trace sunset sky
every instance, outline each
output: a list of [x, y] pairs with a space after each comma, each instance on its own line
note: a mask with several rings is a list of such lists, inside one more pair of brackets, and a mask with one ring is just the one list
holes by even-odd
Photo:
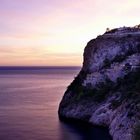
[[80, 66], [82, 63], [82, 57], [84, 48], [87, 42], [98, 35], [104, 33], [107, 27], [111, 28], [123, 26], [132, 26], [140, 23], [140, 0], [75, 0], [0, 0], [0, 66], [7, 66], [11, 65], [18, 66], [23, 65], [30, 66], [39, 65], [44, 66], [65, 65]]

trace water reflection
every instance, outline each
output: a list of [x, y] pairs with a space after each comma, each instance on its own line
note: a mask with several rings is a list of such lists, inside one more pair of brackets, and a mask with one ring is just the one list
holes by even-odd
[[[76, 123], [72, 123], [60, 122], [57, 115], [58, 107], [60, 101], [67, 86], [73, 79], [75, 72], [69, 70], [65, 72], [64, 71], [53, 70], [53, 74], [49, 70], [49, 74], [45, 74], [43, 75], [41, 71], [40, 74], [32, 74], [27, 71], [22, 74], [11, 74], [9, 73], [4, 75], [0, 73], [0, 140], [92, 140], [110, 140], [110, 137], [108, 136], [108, 132], [102, 130], [98, 128], [93, 127], [86, 124]], [[54, 74], [54, 71], [56, 71], [56, 74]], [[28, 75], [25, 74], [28, 73]]]
[[59, 128], [61, 135], [61, 136], [60, 140], [112, 140], [111, 135], [110, 137], [109, 132], [107, 128], [103, 128], [84, 123], [72, 121], [68, 122], [64, 121], [62, 122], [61, 120], [60, 125], [60, 130]]

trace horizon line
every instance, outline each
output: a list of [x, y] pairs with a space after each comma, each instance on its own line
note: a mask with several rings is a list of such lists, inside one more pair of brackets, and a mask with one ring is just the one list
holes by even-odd
[[0, 67], [83, 67], [79, 65], [75, 66], [77, 65], [75, 65], [0, 65]]

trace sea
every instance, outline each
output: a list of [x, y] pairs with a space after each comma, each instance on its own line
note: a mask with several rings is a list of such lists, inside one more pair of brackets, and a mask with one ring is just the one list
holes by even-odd
[[58, 110], [59, 104], [62, 98], [64, 93], [69, 85], [80, 70], [80, 67], [27, 67], [0, 67], [0, 140], [112, 140], [107, 129], [89, 125], [81, 123], [63, 122], [59, 120], [58, 115]]

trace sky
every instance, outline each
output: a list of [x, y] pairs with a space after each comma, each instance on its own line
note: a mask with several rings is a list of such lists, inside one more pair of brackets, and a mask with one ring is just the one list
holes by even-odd
[[83, 59], [83, 52], [86, 45], [88, 41], [92, 39], [105, 32], [107, 27], [111, 29], [113, 28], [127, 26], [132, 26], [140, 24], [140, 1], [138, 0], [76, 0], [0, 0], [0, 62], [0, 66], [81, 66]]

